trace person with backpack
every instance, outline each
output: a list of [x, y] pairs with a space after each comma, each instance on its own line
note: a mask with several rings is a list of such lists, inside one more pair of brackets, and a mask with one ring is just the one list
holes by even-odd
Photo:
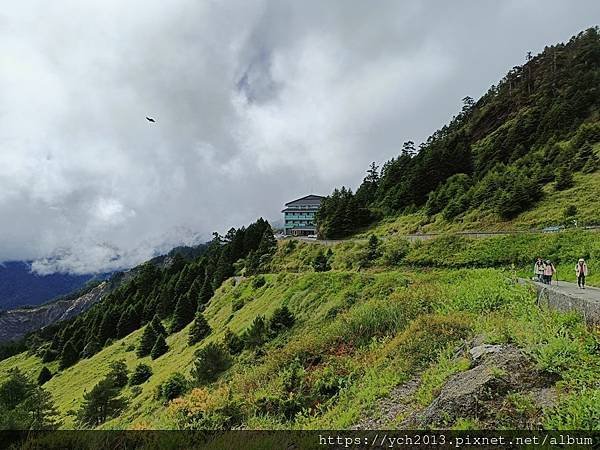
[[547, 284], [551, 284], [552, 278], [556, 270], [554, 266], [550, 260], [546, 260], [545, 262], [544, 273], [544, 283]]
[[578, 286], [581, 289], [585, 289], [585, 281], [586, 277], [588, 274], [588, 268], [586, 263], [584, 259], [580, 257], [577, 264], [575, 269], [577, 278]]
[[534, 265], [534, 277], [535, 281], [539, 282], [543, 282], [544, 280], [544, 269], [545, 267], [544, 262], [541, 257], [538, 257]]

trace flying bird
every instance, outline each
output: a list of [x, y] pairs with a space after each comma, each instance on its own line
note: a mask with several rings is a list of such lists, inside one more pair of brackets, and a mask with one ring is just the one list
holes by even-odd
[[146, 120], [150, 121], [148, 122], [153, 122], [153, 123], [157, 121], [153, 118], [146, 116]]

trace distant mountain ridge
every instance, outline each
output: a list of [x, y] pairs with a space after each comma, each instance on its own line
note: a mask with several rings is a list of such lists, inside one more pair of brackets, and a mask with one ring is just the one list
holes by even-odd
[[48, 275], [40, 275], [31, 271], [31, 263], [22, 261], [13, 261], [0, 264], [0, 311], [25, 306], [36, 306], [44, 303], [82, 288], [85, 284], [94, 278], [93, 274], [74, 275], [57, 273]]
[[28, 333], [39, 329], [54, 323], [74, 317], [86, 310], [99, 301], [110, 291], [110, 283], [107, 281], [103, 281], [95, 287], [81, 291], [81, 295], [70, 295], [52, 302], [35, 307], [11, 309], [0, 313], [0, 342], [13, 341], [18, 339], [24, 336]]

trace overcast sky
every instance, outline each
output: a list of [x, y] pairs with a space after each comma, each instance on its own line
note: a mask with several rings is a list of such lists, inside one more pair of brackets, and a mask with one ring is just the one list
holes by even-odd
[[[515, 65], [523, 63], [527, 51], [536, 52], [600, 22], [600, 1], [585, 1], [420, 1], [146, 0], [6, 0], [0, 10], [0, 260], [36, 260], [35, 271], [100, 271], [133, 265], [175, 245], [206, 239], [212, 231], [243, 225], [261, 216], [277, 221], [283, 203], [309, 193], [326, 194], [342, 183], [356, 189], [370, 161], [382, 162], [398, 154], [403, 140], [422, 141], [456, 113], [464, 96], [478, 97]], [[145, 120], [146, 114], [156, 118], [156, 124]]]

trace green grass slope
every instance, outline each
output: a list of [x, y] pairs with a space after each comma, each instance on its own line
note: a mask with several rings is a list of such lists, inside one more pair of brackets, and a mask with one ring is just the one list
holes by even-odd
[[[55, 399], [66, 429], [74, 426], [70, 412], [77, 408], [85, 392], [107, 373], [109, 362], [124, 358], [130, 370], [140, 361], [148, 363], [155, 372], [136, 397], [127, 387], [128, 406], [118, 417], [104, 424], [102, 428], [157, 429], [219, 427], [225, 417], [238, 417], [239, 426], [255, 429], [298, 428], [330, 429], [351, 427], [365, 415], [377, 415], [377, 400], [387, 395], [395, 386], [419, 374], [423, 380], [421, 387], [410, 401], [422, 406], [428, 404], [450, 374], [469, 368], [462, 360], [456, 361], [450, 357], [456, 347], [476, 336], [483, 336], [486, 343], [510, 342], [523, 348], [541, 368], [557, 374], [560, 386], [560, 403], [564, 408], [531, 412], [540, 420], [559, 426], [584, 426], [590, 415], [598, 414], [597, 405], [587, 409], [578, 408], [577, 400], [595, 393], [600, 360], [596, 351], [597, 337], [585, 328], [579, 317], [540, 310], [536, 305], [534, 292], [514, 283], [515, 273], [501, 270], [479, 269], [469, 270], [431, 269], [382, 271], [375, 269], [365, 272], [339, 270], [325, 273], [282, 273], [265, 275], [265, 284], [257, 289], [251, 279], [242, 280], [236, 287], [231, 279], [217, 291], [205, 314], [214, 331], [206, 340], [195, 346], [187, 345], [187, 329], [168, 337], [169, 352], [155, 361], [148, 358], [137, 359], [132, 349], [141, 335], [139, 330], [91, 357], [59, 373], [45, 385]], [[258, 314], [269, 316], [280, 304], [286, 304], [297, 318], [296, 325], [255, 351], [247, 350], [235, 358], [232, 367], [213, 384], [195, 387], [190, 393], [165, 405], [153, 397], [156, 387], [176, 371], [189, 376], [195, 350], [212, 341], [220, 341], [226, 328], [239, 332], [247, 328]], [[42, 366], [37, 358], [22, 354], [0, 362], [0, 380], [9, 368], [17, 367], [34, 376]], [[511, 426], [509, 413], [506, 425]]]
[[[561, 191], [556, 191], [553, 183], [549, 183], [543, 188], [544, 196], [533, 208], [520, 214], [512, 220], [504, 220], [498, 215], [480, 208], [470, 211], [466, 214], [451, 221], [445, 220], [440, 213], [429, 218], [422, 212], [389, 217], [384, 219], [358, 235], [364, 237], [372, 233], [382, 237], [418, 233], [442, 233], [472, 231], [525, 231], [538, 230], [550, 226], [563, 226], [574, 227], [573, 220], [577, 220], [578, 226], [600, 225], [600, 210], [597, 205], [600, 197], [600, 171], [589, 174], [574, 174], [574, 187]], [[576, 215], [567, 219], [564, 214], [567, 207], [574, 205], [577, 209]], [[596, 145], [598, 153], [600, 153], [600, 145]]]

